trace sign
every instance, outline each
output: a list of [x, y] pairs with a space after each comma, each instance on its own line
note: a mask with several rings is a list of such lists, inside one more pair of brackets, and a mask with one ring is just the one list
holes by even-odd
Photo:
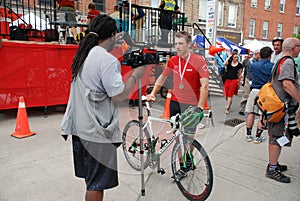
[[[207, 0], [207, 10], [206, 27], [206, 36], [211, 43], [214, 44], [215, 44], [215, 32], [216, 34], [215, 19], [216, 19], [215, 12], [216, 3], [215, 0]], [[206, 41], [206, 47], [209, 47], [208, 41]]]

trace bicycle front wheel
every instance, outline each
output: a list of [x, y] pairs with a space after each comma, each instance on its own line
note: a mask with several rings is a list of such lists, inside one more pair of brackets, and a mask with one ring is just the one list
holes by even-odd
[[[182, 154], [183, 147], [180, 145], [179, 141], [174, 145], [171, 158], [173, 176], [178, 187], [184, 196], [188, 199], [194, 201], [202, 201], [206, 200], [209, 196], [212, 190], [213, 182], [213, 172], [211, 163], [208, 156], [206, 152], [199, 142], [184, 135], [183, 139], [184, 143], [184, 154]], [[186, 163], [186, 167], [184, 172], [184, 176], [180, 178], [176, 176], [176, 171], [180, 170], [180, 163], [184, 163], [182, 157], [185, 153], [189, 159], [183, 159], [187, 161]]]
[[[124, 129], [122, 137], [122, 145], [124, 154], [127, 161], [132, 168], [138, 171], [142, 170], [141, 169], [141, 157], [140, 153], [141, 149], [140, 139], [139, 128], [139, 122], [136, 120], [132, 120], [127, 123]], [[144, 163], [144, 169], [148, 168], [149, 162], [149, 151], [151, 151], [151, 143], [149, 134], [147, 130], [143, 130], [142, 136], [143, 138], [143, 147], [144, 155], [143, 159]]]

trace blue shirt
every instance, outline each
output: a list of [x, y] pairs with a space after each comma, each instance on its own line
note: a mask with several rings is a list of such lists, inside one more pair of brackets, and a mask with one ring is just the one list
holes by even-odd
[[272, 73], [272, 69], [274, 64], [268, 59], [262, 59], [256, 62], [253, 62], [250, 68], [250, 70], [252, 73], [252, 83], [250, 88], [253, 89], [261, 89], [262, 86], [268, 82], [271, 77]]
[[[224, 67], [224, 64], [223, 63], [227, 58], [228, 57], [226, 52], [224, 51], [223, 50], [220, 54], [219, 53], [220, 57], [217, 55], [216, 54], [214, 59], [216, 60], [218, 66], [220, 67]], [[223, 60], [223, 61], [219, 58], [221, 57]]]

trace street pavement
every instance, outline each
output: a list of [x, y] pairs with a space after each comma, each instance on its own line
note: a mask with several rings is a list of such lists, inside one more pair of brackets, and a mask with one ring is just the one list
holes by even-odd
[[[64, 141], [60, 134], [60, 125], [63, 114], [62, 107], [49, 107], [48, 118], [44, 117], [42, 110], [27, 108], [27, 112], [31, 131], [36, 132], [36, 135], [23, 139], [19, 139], [9, 136], [15, 131], [17, 110], [8, 110], [0, 111], [0, 201], [84, 201], [85, 186], [84, 181], [75, 177], [73, 168], [71, 144], [70, 140]], [[208, 201], [270, 201], [277, 200], [300, 201], [300, 137], [295, 138], [291, 148], [283, 148], [279, 163], [288, 165], [287, 175], [291, 177], [291, 184], [282, 184], [265, 177], [265, 172], [268, 158], [267, 141], [260, 144], [256, 144], [245, 141], [245, 122], [234, 127], [225, 125], [224, 121], [232, 119], [245, 120], [245, 116], [239, 116], [238, 111], [240, 96], [234, 98], [230, 115], [224, 115], [224, 97], [212, 95], [210, 104], [214, 115], [214, 128], [209, 120], [203, 119], [204, 129], [198, 129], [196, 137], [205, 148], [212, 162], [214, 174], [214, 186]], [[105, 191], [105, 201], [112, 201], [124, 200], [129, 201], [150, 201], [154, 200], [173, 201], [186, 200], [181, 193], [171, 178], [171, 172], [170, 161], [168, 157], [170, 153], [166, 153], [162, 157], [161, 166], [165, 168], [167, 174], [161, 175], [154, 170], [148, 168], [145, 172], [145, 196], [141, 196], [141, 180], [139, 172], [130, 168], [125, 159], [121, 147], [118, 151], [119, 183], [118, 187]], [[128, 120], [137, 118], [137, 108], [128, 108], [127, 104], [123, 104], [120, 109], [121, 114], [120, 125], [122, 130]], [[163, 99], [153, 106], [156, 110], [154, 116], [159, 116], [163, 108]], [[157, 126], [161, 131], [165, 129], [161, 126]], [[263, 132], [267, 139], [267, 131]]]

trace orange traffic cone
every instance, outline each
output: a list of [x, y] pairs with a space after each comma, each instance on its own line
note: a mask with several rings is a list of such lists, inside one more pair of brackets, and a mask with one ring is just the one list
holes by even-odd
[[209, 110], [210, 108], [209, 103], [208, 105], [208, 101], [207, 100], [204, 106], [203, 110]]
[[28, 120], [25, 103], [23, 97], [20, 97], [19, 100], [19, 104], [17, 116], [15, 132], [12, 134], [10, 135], [17, 138], [24, 138], [36, 134], [35, 132], [31, 132], [29, 126]]
[[163, 113], [160, 117], [160, 118], [169, 119], [170, 119], [170, 110], [171, 94], [171, 90], [169, 89], [168, 91], [166, 100]]

